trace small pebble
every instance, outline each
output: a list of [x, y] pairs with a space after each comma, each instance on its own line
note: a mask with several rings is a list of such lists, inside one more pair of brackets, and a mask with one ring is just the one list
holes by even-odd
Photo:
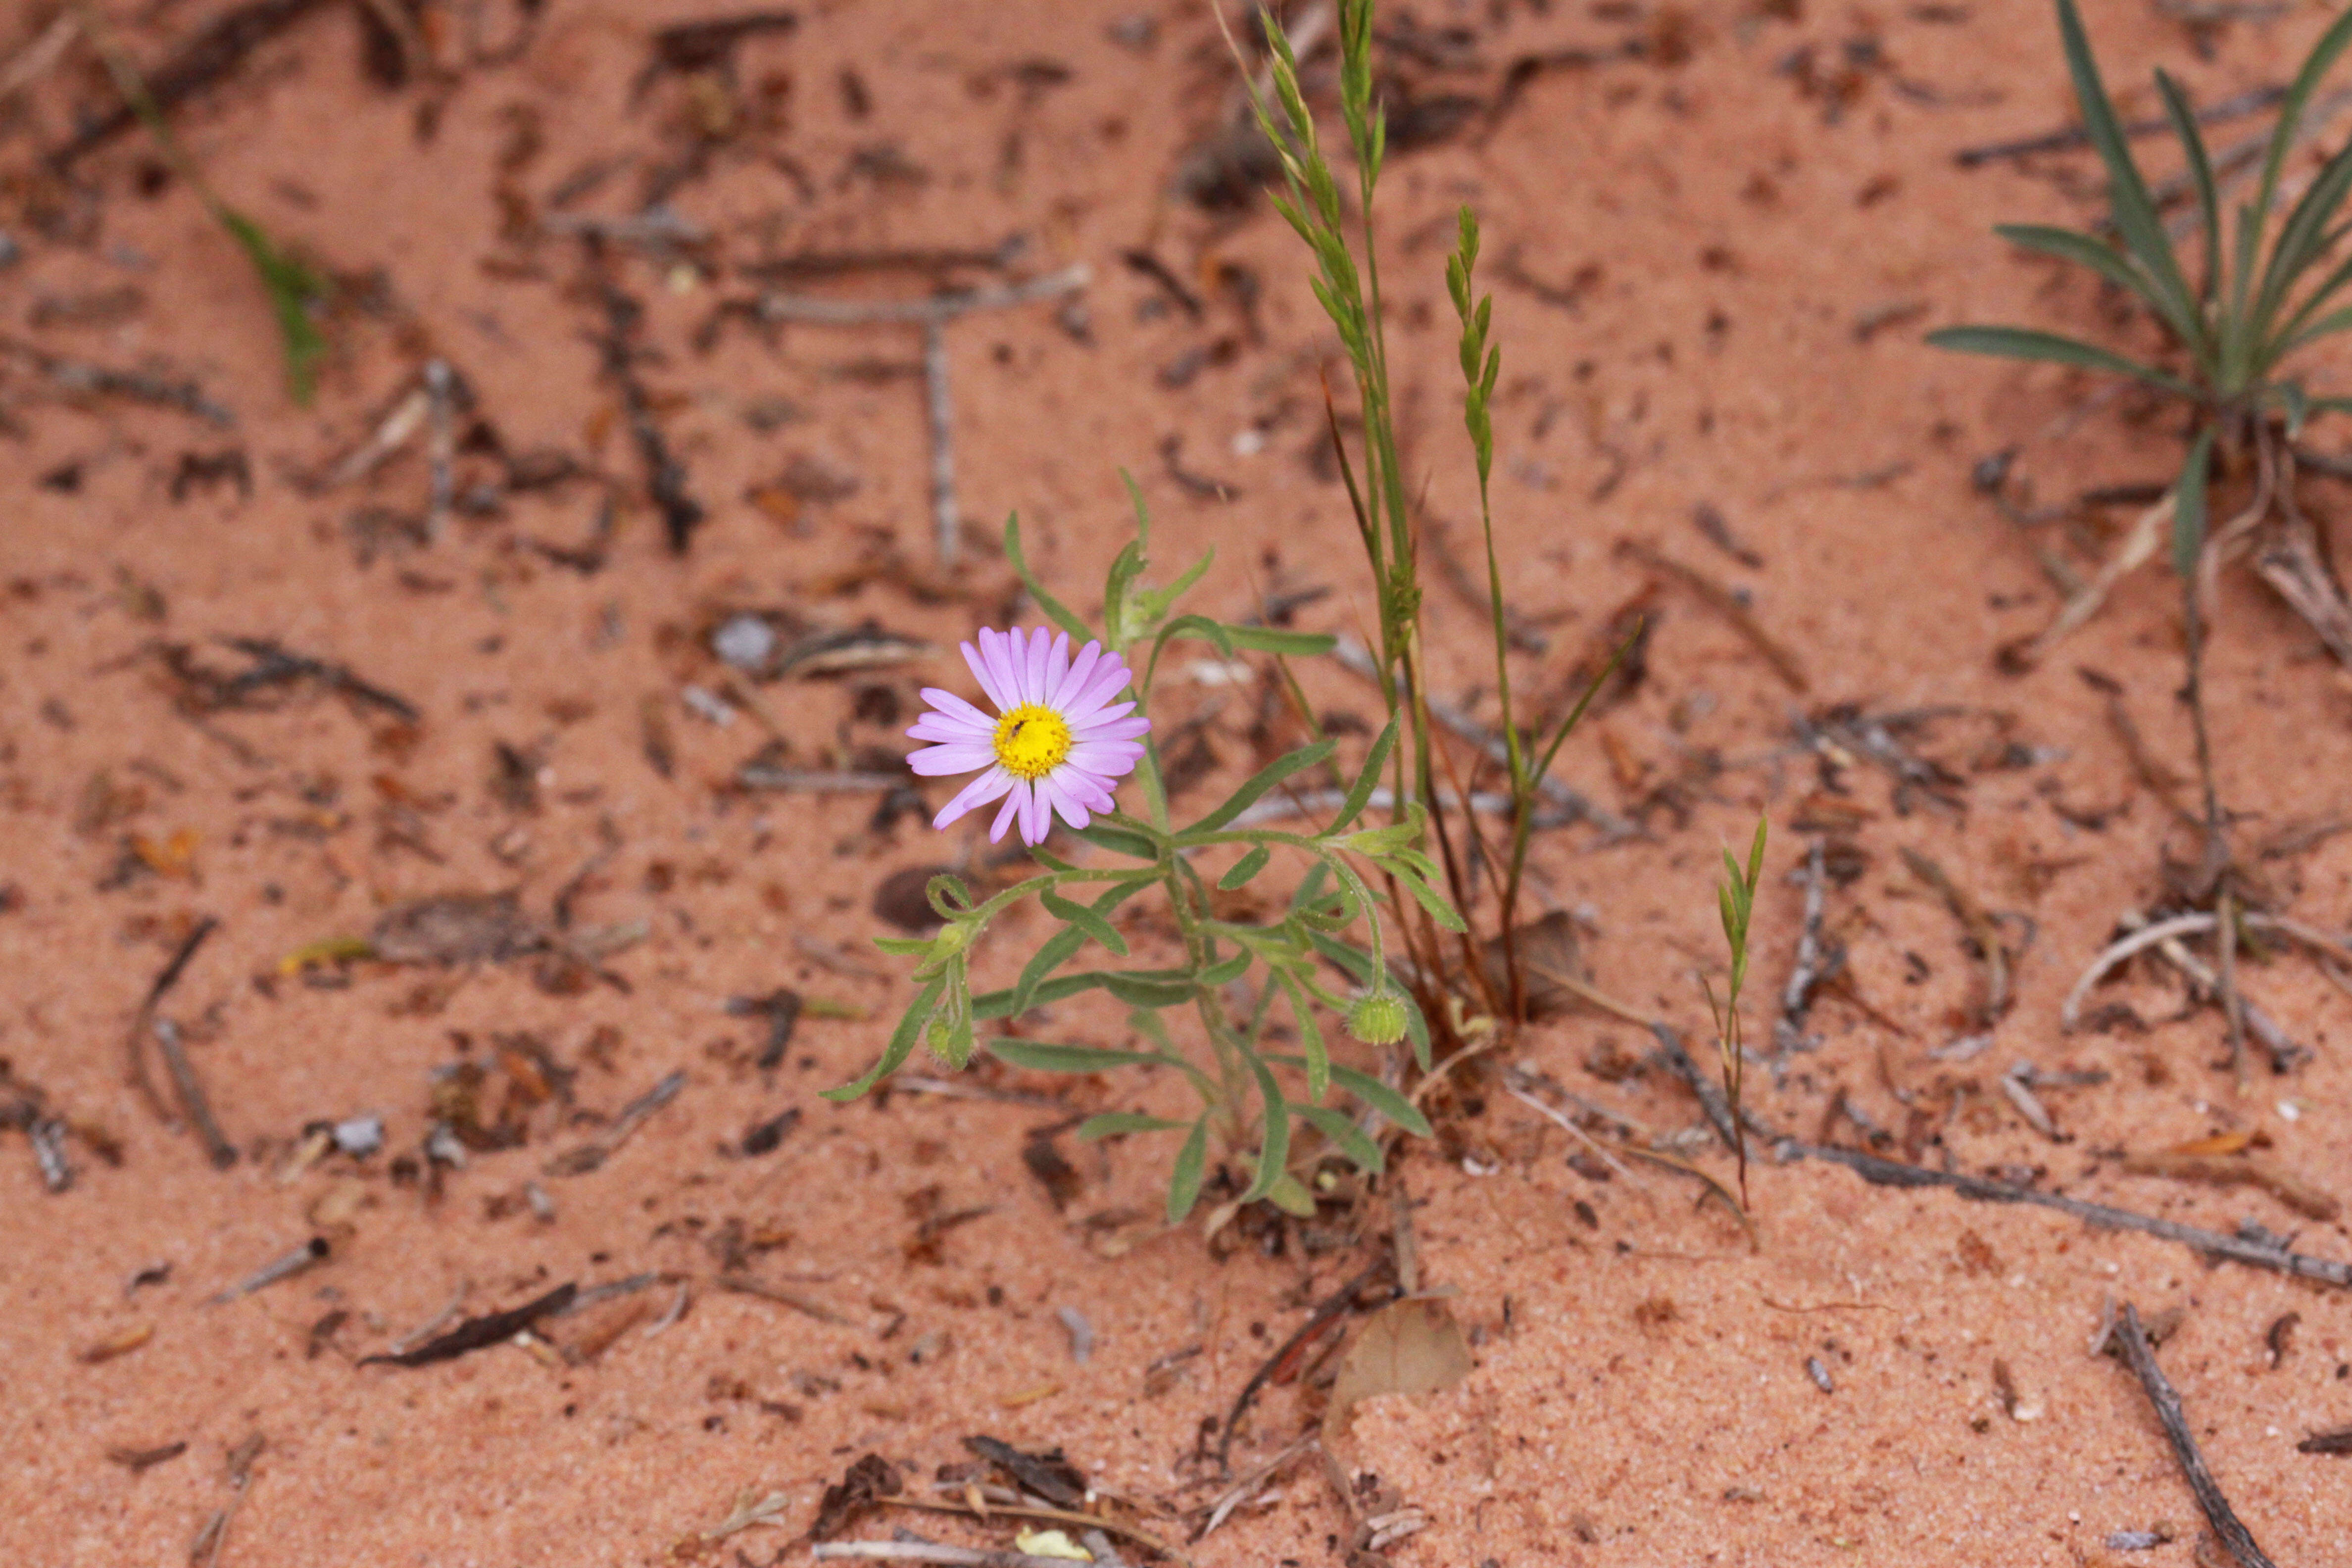
[[1057, 1310], [1057, 1317], [1070, 1337], [1073, 1360], [1084, 1365], [1090, 1358], [1096, 1341], [1096, 1333], [1087, 1319], [1075, 1308], [1064, 1307]]
[[1809, 1357], [1805, 1364], [1808, 1374], [1818, 1388], [1826, 1394], [1834, 1393], [1834, 1386], [1828, 1368], [1819, 1357]]
[[765, 669], [778, 642], [773, 627], [761, 616], [747, 612], [729, 617], [712, 635], [711, 643], [714, 653], [726, 663], [752, 674]]
[[379, 1151], [383, 1143], [383, 1122], [379, 1116], [364, 1115], [344, 1120], [334, 1124], [331, 1133], [336, 1148], [342, 1153], [357, 1158], [363, 1158]]

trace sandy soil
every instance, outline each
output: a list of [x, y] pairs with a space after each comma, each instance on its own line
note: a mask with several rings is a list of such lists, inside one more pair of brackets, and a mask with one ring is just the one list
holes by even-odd
[[[1197, 7], [818, 4], [795, 27], [659, 66], [656, 29], [708, 13], [677, 5], [553, 0], [512, 59], [473, 58], [463, 6], [429, 5], [397, 88], [363, 71], [355, 6], [317, 7], [173, 112], [215, 185], [344, 282], [314, 406], [289, 403], [266, 307], [240, 258], [138, 132], [94, 148], [60, 178], [42, 159], [109, 97], [77, 44], [0, 104], [6, 228], [22, 257], [0, 272], [0, 1024], [12, 1100], [63, 1119], [68, 1190], [47, 1193], [24, 1132], [0, 1133], [0, 1494], [21, 1556], [48, 1563], [802, 1562], [821, 1492], [868, 1452], [921, 1490], [973, 1473], [962, 1438], [1060, 1448], [1125, 1520], [1182, 1541], [1224, 1490], [1216, 1426], [1255, 1370], [1391, 1231], [1388, 1195], [1204, 1247], [1151, 1219], [1170, 1150], [1038, 1131], [1179, 1087], [1000, 1073], [838, 1107], [815, 1098], [876, 1053], [905, 996], [873, 912], [891, 873], [974, 854], [965, 832], [940, 837], [874, 792], [746, 791], [751, 754], [796, 769], [871, 768], [922, 683], [961, 683], [952, 653], [753, 687], [711, 656], [707, 634], [742, 608], [952, 647], [975, 623], [1003, 622], [995, 521], [1019, 509], [1041, 571], [1085, 609], [1126, 528], [1117, 468], [1134, 471], [1171, 555], [1214, 544], [1203, 605], [1244, 615], [1271, 588], [1329, 587], [1297, 624], [1342, 631], [1369, 619], [1342, 492], [1318, 457], [1319, 368], [1332, 354], [1289, 233], [1264, 205], [1206, 211], [1175, 186], [1228, 109], [1229, 68]], [[1759, 1111], [1808, 1137], [2216, 1228], [2251, 1220], [2341, 1258], [2352, 1237], [2254, 1187], [2216, 1189], [2121, 1170], [2121, 1156], [2235, 1131], [2315, 1193], [2352, 1188], [2347, 1001], [2289, 954], [2249, 969], [2248, 992], [2314, 1055], [2240, 1088], [2176, 982], [2138, 968], [2093, 999], [2105, 1028], [2062, 1033], [2058, 1005], [2122, 911], [2165, 897], [2158, 862], [2194, 847], [2135, 768], [2102, 681], [2164, 768], [2186, 777], [2177, 596], [2152, 571], [2021, 673], [1995, 656], [2054, 612], [2034, 545], [2086, 571], [2136, 509], [2126, 503], [2025, 534], [1970, 484], [1989, 454], [2019, 447], [2011, 492], [2040, 502], [2164, 481], [2178, 444], [2162, 419], [2056, 373], [1967, 362], [1917, 342], [1962, 319], [2090, 326], [2114, 308], [1985, 231], [2000, 219], [2084, 222], [2097, 210], [2084, 153], [1954, 166], [1955, 151], [2070, 120], [2053, 26], [2041, 0], [1425, 7], [1388, 53], [1433, 143], [1401, 152], [1383, 216], [1412, 460], [1465, 552], [1472, 499], [1440, 266], [1454, 207], [1483, 213], [1505, 359], [1496, 473], [1514, 607], [1549, 644], [1522, 657], [1531, 689], [1559, 690], [1575, 658], [1627, 602], [1654, 584], [1645, 679], [1571, 747], [1560, 772], [1650, 833], [1609, 843], [1589, 826], [1539, 841], [1540, 900], [1584, 921], [1584, 956], [1607, 991], [1702, 1036], [1719, 846], [1774, 828], [1750, 1026], [1767, 1028], [1794, 958], [1803, 892], [1787, 879], [1819, 838], [1846, 876], [1828, 891], [1824, 926], [1851, 954], [1846, 994], [1822, 994], [1816, 1048], [1759, 1068]], [[1398, 1563], [2190, 1563], [2198, 1510], [2143, 1397], [2122, 1367], [2087, 1351], [2105, 1302], [2179, 1314], [2159, 1354], [2239, 1511], [2280, 1563], [2352, 1562], [2352, 1462], [2297, 1442], [2352, 1420], [2343, 1296], [2042, 1210], [1890, 1191], [1815, 1160], [1750, 1169], [1755, 1243], [1664, 1169], [1608, 1167], [1506, 1091], [1515, 1062], [1729, 1179], [1694, 1100], [1639, 1031], [1599, 1014], [1533, 1026], [1460, 1079], [1441, 1136], [1402, 1165], [1423, 1282], [1469, 1330], [1475, 1369], [1425, 1403], [1389, 1399], [1359, 1414], [1366, 1507], [1418, 1509]], [[2352, 837], [2296, 833], [2347, 812], [2352, 689], [2310, 635], [2248, 579], [2225, 580], [2211, 669], [2220, 782], [2284, 909], [2340, 931]], [[933, 566], [919, 335], [905, 328], [762, 324], [768, 290], [904, 299], [1076, 264], [1092, 282], [1072, 300], [973, 315], [946, 331], [970, 565]], [[2166, 62], [2201, 102], [2283, 78], [2322, 13], [2199, 29], [2136, 0], [2088, 6], [2111, 78], [2142, 113]], [[1201, 1563], [1338, 1562], [1352, 1526], [1311, 1455], [1253, 1486]], [[157, 1013], [183, 1040], [236, 1158], [219, 1170], [126, 1080], [124, 1040], [166, 961], [214, 920]], [[644, 308], [632, 365], [706, 512], [684, 556], [668, 551], [615, 379], [600, 370], [616, 289]], [[541, 1325], [537, 1347], [408, 1366], [360, 1363], [436, 1321], [657, 1276]], [[457, 504], [431, 527], [430, 421], [365, 474], [352, 455], [440, 355], [471, 392], [451, 466]], [[1797, 738], [1806, 715], [1933, 711], [1906, 734], [1949, 772], [1902, 790]], [[1994, 911], [2013, 952], [2014, 1002], [1965, 1061], [1928, 1054], [1967, 1033], [1985, 976], [1913, 850]], [[338, 962], [324, 942], [376, 936], [392, 955], [430, 956], [414, 922], [378, 931], [412, 900], [513, 891], [514, 910], [459, 931], [464, 963]], [[1205, 798], [1255, 763], [1250, 688], [1171, 686], [1163, 730], [1199, 715], [1214, 760]], [[172, 651], [221, 673], [255, 668], [223, 639], [273, 639], [413, 710], [310, 677], [227, 707]], [[1476, 709], [1486, 689], [1478, 614], [1433, 585], [1429, 617], [1440, 689]], [[1314, 1427], [1315, 1376], [1272, 1389], [1239, 1425], [1237, 1479]], [[226, 422], [139, 397], [76, 391], [59, 361], [194, 382]], [[1804, 689], [1632, 539], [1741, 595]], [[163, 58], [218, 7], [118, 7], [123, 47]], [[981, 253], [845, 278], [760, 264], [826, 252]], [[684, 243], [623, 225], [601, 268], [576, 234], [665, 194]], [[1010, 1545], [1005, 1522], [877, 1514], [852, 1528]], [[762, 1070], [769, 1020], [729, 1008], [788, 986], [805, 999], [782, 1060]], [[306, 1127], [373, 1114], [385, 1144], [365, 1158], [306, 1146]], [[2016, 1065], [2087, 1076], [2037, 1090], [2051, 1134], [2000, 1088]], [[612, 1149], [610, 1119], [671, 1073], [684, 1085]], [[325, 1260], [246, 1294], [238, 1282], [319, 1238]], [[1317, 674], [1315, 698], [1359, 717], [1377, 706], [1342, 673]], [[424, 1145], [437, 1115], [480, 1143], [446, 1164]], [[776, 1498], [772, 1521], [705, 1540], [741, 1500]], [[20, 11], [0, 38], [12, 58], [50, 26]], [[1066, 1010], [1050, 1027], [1098, 1038], [1115, 1021]]]

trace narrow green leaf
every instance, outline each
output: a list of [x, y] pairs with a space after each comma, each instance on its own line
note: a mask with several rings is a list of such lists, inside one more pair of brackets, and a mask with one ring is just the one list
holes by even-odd
[[1298, 1027], [1310, 1101], [1320, 1102], [1328, 1089], [1331, 1068], [1328, 1048], [1312, 1004], [1304, 990], [1288, 972], [1273, 970], [1273, 977], [1286, 995]]
[[1137, 1112], [1113, 1112], [1098, 1114], [1088, 1118], [1076, 1131], [1079, 1141], [1089, 1142], [1114, 1137], [1155, 1131], [1177, 1130], [1188, 1126], [1184, 1122]]
[[1134, 858], [1156, 861], [1160, 855], [1158, 845], [1141, 833], [1097, 820], [1076, 831], [1078, 837], [1099, 848]]
[[[1017, 1016], [1029, 1009], [1039, 985], [1084, 945], [1086, 932], [1074, 926], [1066, 926], [1044, 942], [1020, 974], [1011, 993], [1011, 1002], [1003, 1014], [989, 1016]], [[994, 993], [975, 998], [976, 1009]]]
[[1337, 646], [1337, 637], [1328, 634], [1301, 632], [1272, 627], [1242, 626], [1224, 622], [1223, 630], [1234, 647], [1250, 650], [1291, 657], [1318, 657], [1331, 653]]
[[1099, 984], [1115, 997], [1131, 1006], [1158, 1007], [1180, 1005], [1191, 1000], [1195, 993], [1190, 977], [1171, 980], [1148, 975], [1143, 972], [1099, 972]]
[[1225, 803], [1177, 835], [1180, 840], [1213, 832], [1226, 825], [1278, 784], [1306, 769], [1319, 765], [1335, 750], [1335, 741], [1326, 738], [1281, 756], [1247, 781]]
[[823, 1091], [822, 1097], [840, 1103], [857, 1099], [906, 1061], [919, 1042], [947, 983], [945, 975], [930, 982], [911, 1002], [887, 1045], [885, 1052], [867, 1073], [852, 1084]]
[[1261, 845], [1254, 847], [1223, 875], [1216, 884], [1221, 889], [1229, 891], [1238, 889], [1254, 879], [1266, 865], [1271, 858], [1269, 847]]
[[1195, 1205], [1204, 1179], [1208, 1114], [1205, 1110], [1194, 1122], [1172, 1165], [1166, 1213], [1170, 1225], [1181, 1223]]
[[1323, 832], [1326, 837], [1346, 831], [1367, 808], [1371, 796], [1379, 784], [1382, 770], [1399, 738], [1401, 715], [1393, 715], [1373, 743], [1360, 772], [1341, 803], [1334, 818]]
[[1223, 625], [1205, 616], [1187, 614], [1170, 622], [1155, 635], [1139, 689], [1149, 691], [1156, 679], [1157, 666], [1167, 645], [1173, 641], [1187, 637], [1211, 642], [1228, 661], [1236, 658], [1235, 649]]
[[1293, 1104], [1293, 1111], [1318, 1131], [1360, 1168], [1370, 1173], [1379, 1174], [1384, 1170], [1384, 1158], [1378, 1143], [1365, 1134], [1345, 1115], [1328, 1107]]
[[[1333, 1079], [1339, 1088], [1356, 1096], [1402, 1129], [1416, 1136], [1426, 1137], [1433, 1133], [1426, 1117], [1400, 1092], [1362, 1071], [1334, 1063]], [[1269, 1056], [1266, 1061], [1302, 1068], [1305, 1063], [1297, 1057]]]
[[[1105, 972], [1090, 971], [1073, 975], [1058, 976], [1042, 981], [1017, 1011], [1026, 1011], [1029, 1006], [1046, 1005], [1104, 984]], [[975, 995], [972, 1002], [972, 1016], [976, 1020], [986, 1021], [1016, 1016], [1017, 990], [1008, 988]]]
[[982, 1048], [1012, 1065], [1030, 1070], [1058, 1073], [1091, 1074], [1109, 1071], [1118, 1068], [1153, 1064], [1158, 1058], [1150, 1054], [1076, 1045], [999, 1037], [985, 1041]]
[[1937, 330], [1928, 334], [1926, 341], [1931, 345], [1952, 351], [2077, 366], [2131, 377], [2186, 397], [2198, 396], [2194, 387], [2168, 374], [2095, 346], [2042, 331], [2005, 326], [1963, 326]]
[[1125, 938], [1106, 920], [1093, 910], [1065, 898], [1049, 889], [1040, 894], [1040, 903], [1048, 912], [1083, 932], [1116, 956], [1123, 958], [1129, 956], [1129, 949]]
[[2158, 313], [2193, 353], [2202, 348], [2205, 337], [2168, 238], [2146, 184], [2132, 158], [2124, 132], [2100, 79], [2074, 0], [2058, 0], [2063, 46], [2083, 116], [2085, 132], [2108, 171], [2114, 218], [2126, 246], [2155, 283]]
[[1457, 933], [1466, 932], [1467, 927], [1460, 914], [1418, 875], [1400, 868], [1392, 868], [1391, 873], [1441, 928]]
[[1244, 1058], [1258, 1086], [1264, 1108], [1262, 1136], [1255, 1177], [1239, 1200], [1245, 1205], [1264, 1197], [1286, 1171], [1290, 1136], [1289, 1107], [1274, 1076], [1262, 1058], [1250, 1054]]
[[2021, 225], [1998, 225], [1993, 231], [2000, 237], [2025, 249], [2082, 266], [2131, 292], [2159, 312], [2163, 305], [2153, 281], [2129, 259], [2095, 237], [2065, 229], [2044, 226]]
[[2159, 68], [2155, 79], [2175, 135], [2183, 147], [2192, 184], [2198, 198], [2200, 222], [2204, 233], [2204, 276], [2199, 298], [2207, 305], [2218, 299], [2221, 283], [2221, 256], [2223, 238], [2216, 183], [2207, 147], [2184, 94], [2170, 76]]
[[885, 952], [900, 956], [929, 954], [934, 944], [933, 940], [925, 938], [901, 938], [877, 937], [873, 940], [876, 946]]
[[2172, 557], [2176, 571], [2185, 577], [2193, 574], [2204, 543], [2206, 529], [2208, 471], [2214, 437], [2213, 427], [2210, 424], [2201, 428], [2190, 449], [2176, 489], [2175, 519], [2172, 533]]
[[1047, 617], [1077, 642], [1091, 640], [1095, 635], [1083, 621], [1044, 587], [1027, 563], [1021, 544], [1016, 513], [1008, 517], [1004, 538], [1005, 553], [1029, 594]]
[[1211, 965], [1202, 971], [1198, 981], [1202, 990], [1214, 990], [1242, 977], [1247, 972], [1255, 955], [1244, 950], [1232, 958]]

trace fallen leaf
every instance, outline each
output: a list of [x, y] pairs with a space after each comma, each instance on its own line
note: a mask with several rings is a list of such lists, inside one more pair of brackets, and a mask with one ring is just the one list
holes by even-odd
[[1063, 1531], [1057, 1529], [1040, 1531], [1024, 1529], [1016, 1532], [1015, 1544], [1018, 1551], [1028, 1555], [1080, 1562], [1094, 1562], [1093, 1555], [1072, 1542]]
[[1391, 1394], [1423, 1395], [1450, 1387], [1465, 1377], [1475, 1365], [1461, 1329], [1444, 1300], [1423, 1298], [1395, 1301], [1370, 1315], [1358, 1331], [1342, 1360], [1323, 1423], [1327, 1444], [1346, 1436], [1357, 1405], [1366, 1399]]

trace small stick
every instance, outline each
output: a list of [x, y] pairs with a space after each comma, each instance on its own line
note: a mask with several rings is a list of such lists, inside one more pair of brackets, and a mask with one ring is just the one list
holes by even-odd
[[752, 1296], [786, 1306], [826, 1325], [851, 1328], [861, 1326], [853, 1320], [813, 1300], [740, 1272], [730, 1272], [718, 1277], [715, 1282], [723, 1289]]
[[425, 525], [426, 543], [438, 542], [455, 501], [453, 390], [454, 374], [446, 361], [435, 357], [424, 367], [424, 384], [428, 400], [429, 503]]
[[672, 1071], [638, 1098], [625, 1105], [609, 1126], [589, 1142], [548, 1162], [542, 1170], [544, 1174], [572, 1176], [593, 1171], [616, 1152], [646, 1120], [677, 1096], [688, 1078], [683, 1068]]
[[1858, 1151], [1790, 1141], [1780, 1147], [1783, 1154], [1822, 1159], [1847, 1166], [1874, 1184], [1901, 1187], [1942, 1186], [1973, 1201], [2029, 1204], [2052, 1208], [2100, 1226], [2133, 1230], [2180, 1243], [2202, 1253], [2346, 1289], [2352, 1289], [2352, 1264], [2301, 1254], [2278, 1246], [1993, 1180], [1882, 1159]]
[[851, 1542], [814, 1543], [810, 1550], [815, 1559], [866, 1559], [946, 1565], [950, 1568], [1070, 1568], [1068, 1560], [998, 1549], [968, 1548], [919, 1542]]
[[[1111, 1531], [1150, 1551], [1183, 1563], [1190, 1561], [1172, 1546], [1141, 1530], [1111, 1519], [1054, 1508], [1027, 1504], [989, 1501], [982, 1517], [1004, 1516], [1087, 1526], [1094, 1530]], [[900, 1495], [876, 1500], [884, 1505], [973, 1518], [976, 1513], [968, 1504]]]
[[2227, 1036], [2232, 1077], [2242, 1090], [2246, 1085], [2246, 1005], [2237, 984], [2236, 945], [2238, 925], [2236, 898], [2225, 881], [2218, 898], [2215, 921], [2217, 939], [2217, 985], [2227, 1025]]
[[[2066, 151], [2089, 144], [2088, 133], [2080, 127], [2069, 127], [2059, 131], [1960, 149], [1952, 155], [1961, 168], [1973, 168], [1986, 163], [2040, 153]], [[2286, 89], [2275, 84], [2246, 90], [2197, 112], [2194, 120], [2203, 127], [2256, 114], [2280, 102]], [[2168, 128], [2169, 121], [2158, 116], [2122, 126], [2126, 138], [2159, 134]]]
[[1090, 268], [1082, 263], [1022, 283], [947, 292], [919, 300], [840, 301], [780, 294], [764, 295], [756, 305], [760, 317], [772, 321], [797, 321], [835, 325], [946, 323], [972, 311], [1017, 306], [1076, 292], [1087, 287], [1091, 278]]
[[2211, 931], [2217, 920], [2211, 912], [2196, 911], [2142, 927], [2103, 950], [2083, 974], [2062, 1005], [2060, 1018], [2062, 1030], [2070, 1032], [2077, 1026], [2081, 1006], [2090, 992], [2110, 970], [2140, 952], [2177, 937]]
[[1664, 555], [1645, 543], [1631, 539], [1620, 540], [1615, 552], [1680, 584], [1721, 617], [1755, 648], [1773, 670], [1794, 692], [1801, 695], [1810, 690], [1809, 679], [1797, 655], [1764, 628], [1748, 608], [1732, 592], [1705, 574]]
[[1284, 1467], [1319, 1446], [1319, 1437], [1311, 1431], [1254, 1468], [1222, 1494], [1209, 1508], [1204, 1522], [1190, 1540], [1195, 1545], [1219, 1528], [1240, 1504], [1255, 1493], [1257, 1489]]
[[176, 1126], [176, 1120], [153, 1084], [145, 1061], [145, 1041], [161, 999], [178, 983], [193, 957], [220, 922], [207, 915], [186, 936], [153, 982], [137, 1011], [127, 1041], [128, 1081], [138, 1089], [158, 1119], [168, 1126]]
[[1357, 1274], [1318, 1305], [1305, 1322], [1255, 1372], [1236, 1398], [1224, 1421], [1217, 1450], [1219, 1476], [1231, 1475], [1228, 1457], [1236, 1425], [1257, 1395], [1276, 1372], [1296, 1352], [1321, 1333], [1332, 1322], [1351, 1310], [1357, 1295], [1384, 1274], [1392, 1276], [1392, 1260], [1383, 1256]]
[[940, 565], [952, 568], [960, 557], [959, 519], [955, 496], [950, 368], [942, 321], [928, 317], [922, 323], [928, 432], [930, 448], [930, 470], [936, 547]]
[[1805, 1048], [1817, 1042], [1804, 1031], [1812, 987], [1822, 977], [1823, 957], [1821, 938], [1826, 878], [1823, 840], [1816, 835], [1811, 842], [1803, 873], [1805, 892], [1802, 920], [1795, 965], [1783, 990], [1780, 1015], [1775, 1025], [1775, 1050], [1781, 1055]]
[[331, 1246], [324, 1237], [314, 1236], [306, 1243], [266, 1265], [249, 1276], [206, 1300], [205, 1305], [218, 1305], [239, 1299], [303, 1271], [326, 1259], [331, 1255]]
[[2123, 1352], [2144, 1390], [2203, 1513], [2217, 1536], [2242, 1568], [2275, 1568], [2233, 1510], [2203, 1458], [2186, 1419], [2180, 1399], [2155, 1358], [2134, 1305], [2126, 1301], [2122, 1310]]
[[176, 1025], [170, 1018], [155, 1018], [152, 1025], [153, 1033], [177, 1091], [178, 1098], [205, 1144], [209, 1161], [215, 1169], [226, 1170], [236, 1162], [236, 1151], [219, 1128], [194, 1070], [184, 1051]]
[[36, 1118], [25, 1125], [46, 1190], [52, 1194], [67, 1192], [74, 1183], [75, 1170], [65, 1152], [64, 1142], [68, 1128], [60, 1118], [51, 1116]]
[[1986, 969], [1987, 994], [1980, 1016], [1988, 1026], [1999, 1018], [2009, 1002], [2008, 958], [1997, 922], [1980, 903], [1932, 858], [1906, 845], [1900, 851], [1907, 868], [1941, 897], [1979, 952]]

